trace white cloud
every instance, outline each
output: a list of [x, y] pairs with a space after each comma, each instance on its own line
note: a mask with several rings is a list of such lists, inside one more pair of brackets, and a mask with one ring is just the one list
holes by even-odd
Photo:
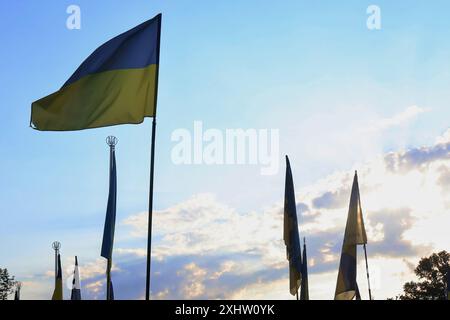
[[[218, 292], [217, 288], [227, 284], [220, 282], [223, 275], [246, 278], [239, 286], [229, 287], [222, 297], [241, 298], [286, 298], [287, 278], [275, 274], [261, 278], [258, 274], [279, 270], [287, 273], [287, 264], [282, 237], [282, 201], [263, 211], [241, 213], [218, 201], [212, 194], [199, 194], [168, 209], [155, 213], [154, 220], [154, 255], [169, 263], [172, 258], [179, 256], [188, 256], [208, 261], [216, 261], [221, 256], [229, 256], [220, 266], [197, 265], [194, 261], [182, 268], [178, 276], [196, 281], [185, 282], [182, 289], [186, 297], [219, 297], [210, 292]], [[450, 194], [443, 191], [442, 173], [450, 168], [450, 161], [444, 140], [439, 140], [440, 145], [403, 151], [378, 157], [358, 168], [363, 209], [369, 238], [369, 263], [373, 269], [374, 295], [378, 298], [391, 297], [400, 292], [402, 284], [413, 277], [409, 264], [416, 263], [421, 256], [447, 247], [446, 228], [450, 223], [449, 208]], [[297, 190], [297, 199], [308, 211], [300, 213], [300, 233], [308, 239], [308, 253], [311, 263], [311, 278], [310, 282], [311, 298], [328, 299], [333, 297], [342, 236], [344, 231], [353, 170], [337, 172], [309, 186]], [[144, 237], [147, 223], [145, 212], [127, 218], [123, 223], [130, 227], [132, 235]], [[385, 120], [384, 125], [393, 125], [410, 119], [421, 111], [415, 107], [390, 121]], [[360, 264], [360, 286], [364, 287], [364, 264]], [[343, 197], [346, 201], [335, 201], [334, 197]], [[314, 205], [322, 197], [319, 209]], [[208, 284], [208, 291], [204, 281], [216, 281]], [[412, 161], [418, 156], [421, 161]], [[323, 279], [329, 282], [323, 285]], [[408, 166], [401, 166], [408, 161]]]

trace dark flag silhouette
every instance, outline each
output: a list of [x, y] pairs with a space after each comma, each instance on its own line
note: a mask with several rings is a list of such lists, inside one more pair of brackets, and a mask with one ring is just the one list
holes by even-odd
[[301, 254], [301, 250], [299, 236], [296, 206], [294, 187], [290, 163], [288, 158], [286, 155], [286, 171], [285, 188], [284, 211], [284, 241], [286, 246], [287, 258], [289, 262], [290, 294], [298, 296], [298, 291], [301, 285], [302, 276], [301, 275], [302, 269]]
[[75, 263], [74, 274], [72, 283], [71, 300], [81, 300], [81, 291], [80, 280], [78, 264], [77, 256], [75, 256]]
[[309, 296], [308, 277], [307, 260], [306, 243], [304, 238], [303, 254], [302, 261], [302, 276], [300, 296], [300, 300], [309, 300]]
[[55, 283], [55, 288], [52, 296], [52, 300], [63, 300], [63, 287], [62, 280], [61, 261], [60, 254], [58, 254], [57, 271], [57, 275]]
[[352, 300], [356, 295], [356, 299], [360, 298], [359, 291], [356, 280], [357, 276], [357, 245], [363, 245], [367, 244], [367, 238], [364, 225], [361, 206], [357, 173], [355, 172], [351, 195], [349, 208], [345, 232], [341, 256], [335, 295], [335, 300]]
[[[101, 252], [101, 256], [107, 259], [107, 268], [106, 272], [107, 278], [107, 300], [109, 300], [111, 296], [109, 292], [111, 287], [111, 277], [112, 255], [114, 238], [116, 215], [117, 186], [116, 166], [115, 153], [115, 145], [110, 143], [110, 167], [109, 188], [109, 192], [106, 215]], [[113, 137], [107, 137], [109, 138], [113, 139]]]

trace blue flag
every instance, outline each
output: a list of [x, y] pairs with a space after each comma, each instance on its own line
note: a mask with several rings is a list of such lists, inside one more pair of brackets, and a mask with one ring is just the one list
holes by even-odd
[[113, 145], [110, 149], [110, 169], [109, 188], [109, 192], [106, 215], [101, 253], [101, 256], [109, 260], [113, 259], [112, 258], [112, 252], [114, 239], [114, 235], [116, 215], [117, 184], [116, 167], [115, 152], [115, 148]]

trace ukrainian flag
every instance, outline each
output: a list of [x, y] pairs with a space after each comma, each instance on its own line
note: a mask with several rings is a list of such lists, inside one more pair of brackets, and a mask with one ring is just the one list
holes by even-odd
[[335, 300], [352, 300], [356, 295], [358, 300], [359, 292], [356, 280], [357, 278], [357, 245], [367, 244], [367, 238], [362, 213], [357, 173], [355, 172], [351, 195], [349, 208], [341, 256], [338, 276], [335, 294]]
[[286, 247], [287, 257], [289, 264], [289, 276], [290, 280], [289, 285], [291, 295], [297, 295], [302, 281], [302, 259], [297, 216], [295, 194], [292, 173], [290, 163], [288, 158], [286, 155], [286, 169], [284, 211], [284, 225], [283, 236]]
[[135, 124], [143, 122], [145, 117], [154, 117], [156, 113], [156, 104], [158, 77], [159, 56], [161, 21], [161, 13], [155, 17], [120, 35], [103, 44], [90, 55], [67, 81], [59, 91], [32, 103], [31, 120], [31, 126], [35, 129], [45, 131], [62, 131], [77, 130], [123, 124]]

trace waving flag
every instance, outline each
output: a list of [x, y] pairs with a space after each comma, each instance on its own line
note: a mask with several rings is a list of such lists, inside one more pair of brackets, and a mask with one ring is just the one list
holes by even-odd
[[335, 300], [352, 300], [355, 296], [358, 290], [356, 281], [357, 273], [357, 245], [367, 244], [367, 238], [365, 230], [361, 207], [357, 173], [355, 172], [351, 195], [347, 221], [341, 255], [339, 270], [335, 294]]
[[71, 300], [81, 300], [81, 293], [80, 278], [78, 265], [78, 261], [76, 255], [75, 258], [75, 262], [74, 275], [72, 285]]
[[156, 95], [158, 75], [161, 14], [106, 42], [92, 53], [58, 91], [32, 103], [31, 120], [31, 126], [37, 130], [50, 131], [60, 131], [77, 130], [115, 125], [128, 123], [133, 124], [141, 123], [145, 117], [154, 117], [156, 112]]
[[58, 254], [57, 273], [57, 275], [55, 283], [55, 288], [53, 293], [52, 300], [63, 300], [63, 289], [62, 278], [61, 263], [60, 254]]
[[290, 293], [293, 295], [297, 295], [301, 284], [301, 274], [302, 270], [301, 253], [296, 207], [295, 195], [292, 174], [289, 160], [286, 155], [286, 168], [284, 214], [284, 240], [287, 252], [287, 258], [289, 261], [290, 289]]

